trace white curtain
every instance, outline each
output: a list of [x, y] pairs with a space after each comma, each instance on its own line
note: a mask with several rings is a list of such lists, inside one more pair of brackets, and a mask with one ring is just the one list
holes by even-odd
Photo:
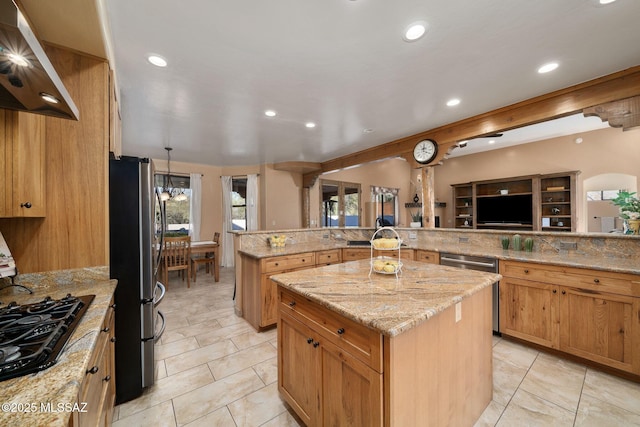
[[227, 232], [232, 230], [232, 204], [231, 200], [232, 184], [232, 176], [221, 176], [222, 190], [223, 229], [221, 247], [222, 247], [221, 266], [226, 267], [234, 267], [234, 247], [232, 235]]
[[247, 231], [254, 231], [258, 229], [258, 214], [257, 210], [258, 200], [257, 201], [258, 193], [257, 174], [248, 174], [247, 177], [247, 192], [246, 196], [247, 224]]
[[200, 241], [201, 217], [201, 201], [202, 197], [201, 182], [201, 174], [197, 173], [190, 173], [190, 185], [191, 193], [190, 204], [191, 226], [190, 235], [192, 241]]

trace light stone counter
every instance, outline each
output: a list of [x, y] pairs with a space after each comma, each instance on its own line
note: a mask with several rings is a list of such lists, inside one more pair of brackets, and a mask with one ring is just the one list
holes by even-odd
[[460, 301], [499, 280], [501, 275], [474, 271], [404, 260], [402, 270], [398, 277], [374, 272], [369, 276], [370, 260], [362, 260], [275, 275], [271, 277], [277, 283], [325, 307], [357, 322], [388, 336], [395, 336], [418, 325]]
[[[63, 410], [58, 412], [42, 412], [41, 404], [51, 403], [55, 411], [57, 404], [67, 404], [72, 405], [77, 402], [78, 394], [88, 366], [90, 357], [97, 343], [100, 327], [103, 322], [116, 286], [116, 280], [110, 280], [108, 267], [88, 268], [19, 275], [16, 282], [28, 286], [34, 291], [33, 295], [20, 288], [12, 287], [0, 291], [0, 301], [5, 305], [12, 301], [19, 303], [31, 303], [41, 301], [46, 295], [58, 300], [70, 293], [75, 296], [88, 295], [95, 295], [94, 299], [67, 343], [56, 364], [50, 368], [40, 372], [0, 382], [0, 405], [16, 403], [15, 409], [21, 409], [15, 412], [0, 411], [0, 426], [67, 426], [72, 413]], [[11, 282], [7, 279], [2, 279], [0, 286]]]

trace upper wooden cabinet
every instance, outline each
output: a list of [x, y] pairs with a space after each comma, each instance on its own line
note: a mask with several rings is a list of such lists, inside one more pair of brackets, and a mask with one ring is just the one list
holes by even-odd
[[115, 78], [113, 70], [110, 70], [109, 75], [109, 151], [117, 158], [121, 156], [122, 151], [121, 128], [121, 118], [118, 93], [115, 83]]
[[46, 212], [45, 199], [45, 118], [41, 115], [5, 110], [0, 110], [0, 177], [4, 181], [0, 187], [0, 217], [44, 217]]
[[563, 172], [554, 174], [523, 176], [453, 185], [454, 212], [455, 228], [493, 229], [522, 231], [576, 231], [576, 177], [579, 172]]

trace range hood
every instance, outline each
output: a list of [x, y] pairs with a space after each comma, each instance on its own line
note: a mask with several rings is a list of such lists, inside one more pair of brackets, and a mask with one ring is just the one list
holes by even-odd
[[27, 21], [12, 0], [0, 0], [0, 108], [24, 111], [69, 119], [78, 120], [79, 115], [78, 110], [30, 27]]

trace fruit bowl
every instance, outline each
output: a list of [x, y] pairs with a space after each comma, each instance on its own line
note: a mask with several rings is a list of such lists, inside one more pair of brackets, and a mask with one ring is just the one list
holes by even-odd
[[371, 244], [375, 250], [398, 250], [402, 243], [402, 239], [392, 238], [379, 238], [371, 240]]
[[386, 257], [371, 258], [371, 269], [375, 272], [381, 274], [397, 274], [401, 270], [402, 266], [402, 262], [394, 258]]

